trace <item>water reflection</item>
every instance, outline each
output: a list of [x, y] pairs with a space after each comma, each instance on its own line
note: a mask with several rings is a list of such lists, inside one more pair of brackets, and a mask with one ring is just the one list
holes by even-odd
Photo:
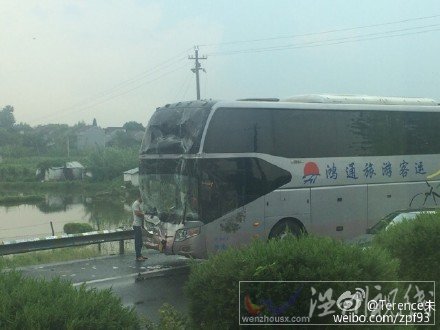
[[86, 199], [83, 203], [86, 214], [89, 215], [89, 221], [95, 228], [100, 229], [104, 229], [115, 228], [119, 226], [129, 226], [131, 223], [131, 216], [130, 207], [122, 200], [115, 200], [111, 198], [101, 199], [103, 198], [97, 198], [93, 199]]
[[69, 206], [76, 204], [83, 204], [83, 199], [81, 195], [45, 195], [45, 201], [37, 204], [36, 205], [41, 212], [46, 213], [50, 213], [62, 211], [67, 211]]
[[50, 224], [52, 222], [55, 234], [62, 234], [64, 224], [71, 222], [89, 222], [96, 230], [109, 229], [113, 229], [122, 226], [131, 226], [131, 214], [129, 205], [120, 197], [105, 196], [89, 197], [79, 194], [48, 194], [43, 202], [36, 203], [32, 205], [26, 204], [11, 206], [0, 206], [0, 241], [32, 237], [49, 236], [52, 234]]

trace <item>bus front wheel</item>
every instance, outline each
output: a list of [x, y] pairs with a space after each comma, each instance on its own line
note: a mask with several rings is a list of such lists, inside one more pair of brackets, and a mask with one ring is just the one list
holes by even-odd
[[303, 229], [302, 226], [295, 221], [293, 220], [282, 220], [276, 224], [272, 229], [269, 235], [269, 239], [284, 239], [288, 234], [298, 237], [303, 233]]

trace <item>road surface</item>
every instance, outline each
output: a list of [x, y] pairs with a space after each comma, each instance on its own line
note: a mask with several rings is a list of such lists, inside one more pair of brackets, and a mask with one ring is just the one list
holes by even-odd
[[126, 254], [53, 264], [40, 265], [25, 267], [19, 269], [26, 276], [49, 279], [57, 277], [71, 281], [74, 286], [84, 285], [99, 289], [111, 288], [115, 295], [120, 297], [124, 306], [134, 306], [138, 314], [156, 322], [159, 318], [158, 310], [165, 303], [170, 303], [179, 311], [186, 312], [188, 300], [183, 293], [183, 287], [189, 273], [188, 259], [180, 256], [166, 256], [150, 249], [146, 255], [149, 259], [143, 262], [135, 262], [135, 255], [131, 253]]

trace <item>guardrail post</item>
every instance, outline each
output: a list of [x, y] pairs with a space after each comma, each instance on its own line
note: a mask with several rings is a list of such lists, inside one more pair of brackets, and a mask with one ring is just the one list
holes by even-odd
[[51, 220], [50, 223], [50, 224], [52, 235], [53, 237], [55, 235], [54, 232], [53, 224]]
[[120, 240], [119, 243], [119, 254], [122, 254], [120, 255], [124, 254], [124, 240]]

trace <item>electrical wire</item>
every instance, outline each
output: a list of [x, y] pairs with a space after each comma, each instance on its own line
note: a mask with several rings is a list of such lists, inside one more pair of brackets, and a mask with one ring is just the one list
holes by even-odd
[[[192, 76], [190, 72], [188, 70], [188, 72], [183, 83], [176, 94], [175, 97], [176, 101], [178, 99], [184, 99], [184, 97], [186, 93], [185, 91], [188, 89], [188, 86], [190, 82]], [[182, 97], [179, 96], [182, 95]]]
[[[132, 87], [128, 89], [120, 89], [121, 91], [117, 90], [102, 96], [93, 101], [88, 102], [78, 105], [69, 107], [64, 109], [38, 118], [34, 118], [33, 120], [39, 120], [51, 118], [56, 118], [64, 116], [73, 113], [78, 113], [96, 106], [100, 105], [109, 101], [113, 99], [127, 94], [142, 87], [158, 80], [187, 66], [186, 65], [180, 66], [173, 70], [167, 72], [152, 79], [145, 81], [139, 80], [137, 84], [132, 83], [131, 86], [127, 86], [125, 88]], [[179, 63], [182, 59], [178, 61]]]
[[[165, 73], [155, 78], [145, 82], [141, 83], [130, 89], [124, 91], [117, 94], [112, 95], [101, 101], [93, 103], [93, 104], [86, 105], [73, 110], [67, 113], [63, 113], [63, 115], [70, 113], [74, 113], [72, 112], [78, 113], [82, 112], [90, 108], [98, 106], [118, 97], [125, 95], [140, 88], [144, 86], [152, 83], [162, 78], [182, 69], [186, 67], [186, 64], [175, 69]], [[52, 116], [56, 117], [60, 114], [55, 114]]]
[[[193, 48], [188, 48], [172, 57], [158, 64], [152, 68], [144, 71], [134, 76], [129, 79], [122, 81], [114, 86], [71, 106], [64, 108], [53, 113], [48, 115], [37, 117], [30, 120], [32, 121], [46, 119], [56, 117], [75, 111], [75, 109], [84, 107], [89, 108], [90, 103], [96, 102], [98, 100], [106, 97], [118, 92], [119, 90], [130, 87], [145, 79], [150, 78], [154, 74], [169, 68], [176, 64], [181, 62], [187, 58], [182, 56], [183, 55]], [[131, 90], [138, 89], [136, 87]], [[120, 94], [125, 95], [126, 93]]]
[[[75, 112], [83, 111], [107, 102], [113, 99], [127, 94], [174, 72], [181, 69], [181, 67], [161, 75], [153, 79], [147, 80], [154, 74], [165, 70], [186, 59], [186, 57], [181, 56], [193, 48], [191, 47], [160, 63], [150, 69], [139, 73], [129, 79], [120, 82], [115, 85], [76, 104], [60, 110], [55, 113], [32, 119], [37, 120], [63, 116]], [[208, 53], [208, 56], [217, 56], [278, 51], [333, 45], [380, 39], [408, 36], [437, 31], [440, 29], [431, 29], [419, 31], [414, 31], [439, 26], [440, 24], [429, 25], [377, 32], [369, 33], [360, 35], [335, 38], [324, 40], [274, 46], [254, 48], [229, 50]], [[418, 21], [439, 18], [440, 15], [431, 15], [375, 24], [367, 25], [301, 34], [273, 37], [233, 41], [220, 43], [198, 45], [201, 47], [207, 47], [272, 41], [324, 35], [328, 34], [352, 31], [413, 22]], [[189, 84], [184, 94], [185, 97], [189, 87]]]
[[440, 17], [440, 15], [434, 15], [430, 16], [426, 16], [406, 19], [401, 20], [382, 23], [345, 28], [328, 30], [327, 31], [315, 32], [302, 34], [286, 35], [288, 36], [271, 37], [255, 39], [242, 40], [226, 42], [217, 43], [209, 44], [204, 44], [198, 45], [201, 47], [209, 47], [216, 46], [237, 44], [244, 43], [250, 43], [268, 41], [278, 40], [285, 39], [291, 39], [301, 37], [305, 37], [321, 35], [335, 33], [351, 31], [362, 29], [373, 28], [383, 26], [399, 24], [422, 20], [431, 19]]
[[431, 29], [420, 31], [416, 31], [405, 33], [397, 33], [399, 32], [425, 28], [429, 27], [440, 26], [440, 24], [433, 24], [433, 25], [411, 28], [372, 33], [356, 36], [343, 37], [325, 40], [315, 41], [277, 46], [267, 47], [236, 50], [208, 53], [208, 56], [213, 56], [230, 55], [248, 53], [257, 53], [273, 51], [278, 51], [294, 49], [306, 48], [324, 46], [348, 43], [363, 41], [398, 37], [421, 34], [438, 31], [440, 30], [440, 28], [436, 29]]
[[187, 94], [190, 87], [190, 81], [189, 79], [185, 90], [182, 96], [182, 99], [185, 99]]

